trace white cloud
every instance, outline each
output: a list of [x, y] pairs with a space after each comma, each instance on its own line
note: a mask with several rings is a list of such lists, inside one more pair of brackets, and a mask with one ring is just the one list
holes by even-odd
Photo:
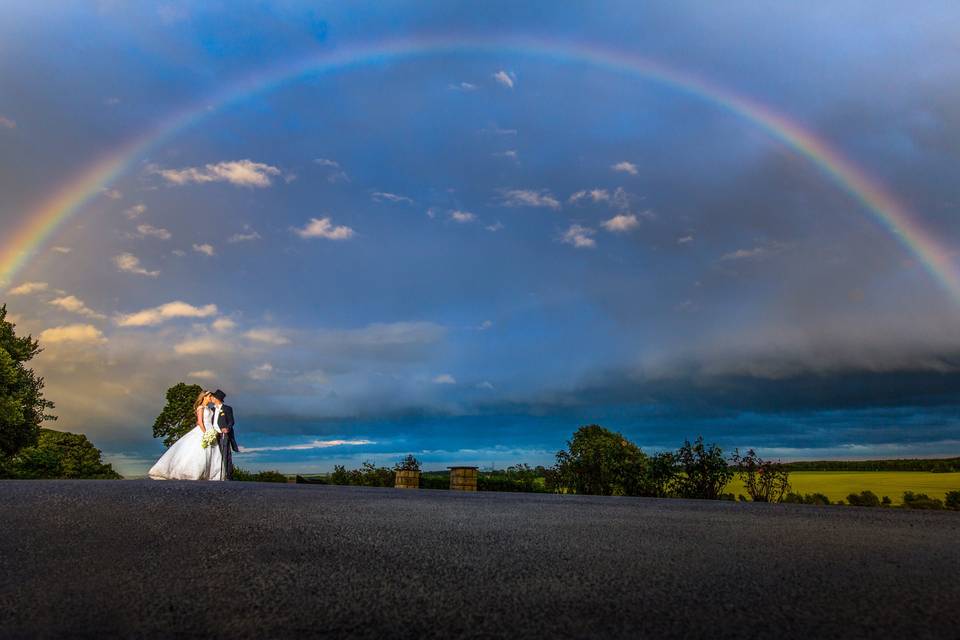
[[120, 271], [151, 277], [155, 277], [159, 275], [160, 271], [150, 271], [142, 267], [139, 258], [129, 253], [122, 253], [113, 258], [114, 263]]
[[452, 83], [448, 85], [448, 89], [466, 92], [470, 92], [474, 91], [478, 88], [477, 85], [467, 82], [462, 82], [458, 83]]
[[588, 199], [595, 203], [602, 202], [610, 202], [611, 198], [609, 190], [596, 188], [598, 189], [584, 190], [578, 191], [570, 196], [568, 200], [572, 205], [584, 200]]
[[91, 309], [80, 299], [72, 295], [62, 296], [64, 297], [55, 298], [48, 303], [64, 310], [91, 318], [100, 319], [105, 319], [105, 316]]
[[225, 161], [213, 164], [207, 164], [202, 167], [189, 167], [181, 169], [162, 169], [154, 166], [151, 170], [173, 184], [180, 185], [195, 183], [225, 182], [238, 186], [257, 188], [264, 188], [272, 185], [271, 176], [278, 176], [282, 173], [279, 168], [263, 163], [253, 161], [249, 159]]
[[594, 248], [596, 244], [595, 240], [591, 237], [596, 233], [595, 230], [576, 224], [572, 224], [563, 234], [561, 241], [572, 245], [576, 248]]
[[339, 163], [335, 160], [324, 158], [318, 158], [313, 161], [320, 166], [327, 167], [335, 170], [327, 175], [327, 179], [329, 183], [344, 182], [348, 182], [350, 181], [348, 176], [341, 168]]
[[505, 227], [500, 221], [498, 221], [490, 225], [484, 227], [487, 231], [492, 232], [496, 232], [501, 230]]
[[193, 244], [192, 247], [195, 252], [201, 253], [207, 256], [211, 257], [215, 255], [215, 249], [211, 244], [207, 243], [201, 244]]
[[477, 328], [478, 330], [483, 331], [490, 329], [493, 325], [493, 322], [490, 320], [484, 320]]
[[515, 86], [516, 77], [514, 73], [501, 70], [493, 74], [494, 80], [503, 86], [513, 89]]
[[171, 252], [174, 256], [182, 257], [186, 255], [186, 253], [184, 250], [180, 249], [176, 249]]
[[142, 203], [138, 203], [130, 207], [123, 212], [126, 217], [130, 219], [134, 219], [142, 215], [147, 209], [146, 205]]
[[491, 382], [487, 381], [481, 381], [474, 386], [479, 389], [490, 390], [494, 390], [494, 386]]
[[626, 232], [639, 227], [639, 222], [635, 214], [619, 214], [601, 223], [606, 230], [612, 232]]
[[122, 198], [123, 194], [119, 190], [113, 189], [104, 188], [100, 191], [108, 198], [114, 200], [118, 200]]
[[610, 166], [614, 171], [627, 173], [631, 175], [638, 175], [638, 170], [637, 165], [627, 161], [623, 161]]
[[282, 345], [291, 343], [289, 339], [273, 329], [262, 328], [260, 329], [252, 329], [243, 334], [248, 339], [257, 342], [273, 345]]
[[14, 129], [18, 126], [15, 121], [5, 116], [0, 115], [0, 128], [10, 129]]
[[120, 315], [115, 322], [120, 326], [150, 326], [159, 324], [167, 320], [177, 318], [203, 318], [216, 315], [218, 307], [214, 304], [208, 304], [201, 307], [197, 307], [181, 301], [175, 301], [130, 314]]
[[396, 203], [404, 202], [409, 204], [413, 204], [413, 200], [411, 198], [404, 196], [387, 192], [380, 192], [376, 191], [371, 193], [371, 198], [376, 202], [382, 202], [386, 201]]
[[680, 244], [687, 244], [693, 242], [694, 238], [692, 235], [687, 235], [681, 237], [677, 239], [677, 243]]
[[547, 207], [555, 210], [560, 208], [560, 203], [549, 191], [545, 190], [501, 189], [502, 201], [502, 205], [510, 207]]
[[321, 166], [325, 166], [335, 168], [341, 168], [338, 162], [334, 160], [325, 158], [318, 158], [313, 161], [317, 164]]
[[436, 384], [442, 384], [451, 385], [456, 384], [455, 378], [451, 374], [446, 373], [435, 376], [431, 381]]
[[220, 332], [226, 332], [231, 330], [236, 327], [236, 322], [229, 318], [219, 318], [215, 320], [211, 325], [214, 330]]
[[54, 246], [50, 248], [52, 252], [63, 254], [68, 254], [72, 252], [72, 248], [64, 246]]
[[354, 230], [346, 226], [334, 226], [329, 217], [319, 219], [317, 218], [311, 218], [309, 222], [301, 229], [294, 228], [293, 231], [302, 238], [323, 238], [331, 240], [345, 240], [350, 238], [355, 234]]
[[39, 336], [40, 344], [49, 344], [71, 342], [89, 344], [94, 344], [106, 342], [101, 331], [92, 325], [88, 324], [72, 324], [47, 329], [43, 330]]
[[168, 240], [173, 236], [167, 229], [155, 227], [149, 224], [141, 224], [137, 226], [138, 234], [142, 237], [146, 237], [148, 236], [155, 237], [162, 240]]
[[459, 210], [454, 211], [450, 212], [450, 219], [456, 222], [461, 223], [469, 223], [475, 221], [476, 217], [473, 213]]
[[13, 288], [8, 291], [8, 295], [28, 295], [36, 292], [45, 291], [48, 289], [48, 283], [44, 282], [26, 282]]
[[259, 233], [255, 231], [251, 231], [244, 233], [236, 233], [229, 237], [227, 241], [229, 243], [236, 243], [252, 241], [262, 239]]
[[342, 439], [332, 439], [330, 440], [315, 440], [305, 443], [292, 445], [256, 447], [253, 448], [241, 447], [241, 453], [253, 453], [267, 451], [289, 451], [319, 449], [341, 446], [359, 446], [373, 444], [377, 442], [364, 439], [354, 439], [350, 440]]
[[511, 149], [502, 152], [498, 152], [491, 154], [495, 157], [503, 157], [508, 158], [515, 161], [519, 161], [518, 152], [519, 151]]
[[226, 345], [223, 341], [213, 338], [206, 337], [186, 340], [174, 345], [174, 351], [180, 355], [211, 355], [223, 351]]
[[207, 380], [214, 379], [216, 376], [214, 372], [205, 368], [204, 370], [194, 371], [188, 373], [187, 376], [188, 378], [201, 379]]
[[273, 366], [269, 363], [264, 363], [252, 369], [249, 373], [250, 378], [257, 380], [265, 380], [271, 377], [274, 370]]
[[720, 259], [724, 261], [741, 260], [761, 257], [767, 253], [767, 249], [763, 247], [755, 247], [748, 249], [741, 249], [725, 254]]
[[495, 124], [488, 128], [480, 130], [480, 133], [496, 135], [517, 135], [518, 132], [517, 129], [501, 128]]

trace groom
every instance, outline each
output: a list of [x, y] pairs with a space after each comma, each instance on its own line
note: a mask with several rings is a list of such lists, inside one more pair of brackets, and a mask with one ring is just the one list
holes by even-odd
[[218, 389], [212, 394], [216, 408], [214, 418], [214, 423], [219, 428], [220, 434], [218, 438], [223, 461], [223, 472], [225, 480], [233, 480], [233, 471], [232, 452], [240, 452], [235, 437], [234, 428], [235, 422], [232, 407], [223, 403], [226, 395], [222, 390]]

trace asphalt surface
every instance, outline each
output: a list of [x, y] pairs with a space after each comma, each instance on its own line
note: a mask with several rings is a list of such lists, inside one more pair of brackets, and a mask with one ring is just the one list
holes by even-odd
[[0, 481], [0, 635], [4, 637], [225, 637], [229, 638], [376, 637], [555, 637], [960, 638], [960, 513], [599, 497], [352, 488], [305, 485], [128, 481]]

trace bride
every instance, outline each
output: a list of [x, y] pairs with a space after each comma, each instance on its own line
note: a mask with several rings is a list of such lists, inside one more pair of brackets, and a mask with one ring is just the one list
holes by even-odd
[[173, 444], [149, 471], [149, 478], [159, 480], [223, 480], [222, 456], [217, 441], [205, 448], [201, 446], [204, 435], [208, 429], [220, 433], [214, 421], [215, 412], [212, 394], [208, 391], [202, 391], [194, 402], [194, 412], [196, 419], [196, 426]]

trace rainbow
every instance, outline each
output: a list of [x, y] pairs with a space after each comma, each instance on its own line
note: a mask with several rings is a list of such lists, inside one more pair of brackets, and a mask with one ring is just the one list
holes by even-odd
[[140, 158], [159, 145], [223, 107], [273, 89], [302, 76], [420, 56], [475, 54], [512, 54], [546, 58], [556, 62], [585, 64], [645, 78], [707, 101], [750, 122], [813, 163], [839, 187], [849, 194], [906, 248], [945, 289], [954, 300], [960, 303], [960, 279], [950, 251], [917, 223], [903, 204], [838, 150], [795, 121], [758, 102], [688, 72], [675, 69], [652, 60], [583, 43], [558, 42], [527, 37], [518, 38], [420, 37], [342, 48], [265, 69], [186, 109], [175, 113], [141, 136], [102, 157], [25, 215], [25, 222], [0, 245], [0, 284], [10, 282], [62, 223], [127, 171]]

